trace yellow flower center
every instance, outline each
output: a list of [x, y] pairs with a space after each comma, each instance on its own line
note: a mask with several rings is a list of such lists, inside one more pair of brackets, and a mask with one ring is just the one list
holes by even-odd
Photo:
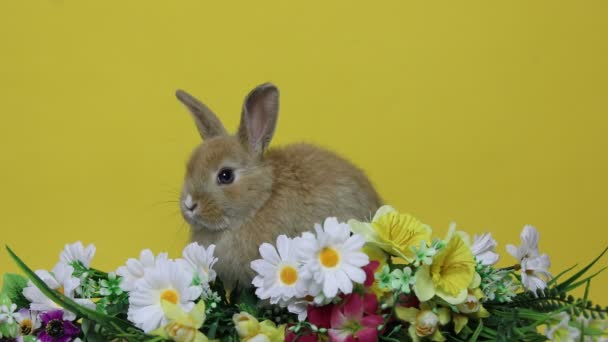
[[292, 285], [297, 282], [298, 278], [298, 274], [296, 269], [291, 266], [287, 265], [283, 267], [282, 268], [280, 272], [280, 279], [283, 284], [288, 285]]
[[329, 268], [334, 267], [338, 264], [340, 257], [338, 253], [335, 249], [328, 247], [324, 247], [319, 254], [319, 258], [320, 262], [324, 267], [328, 267]]
[[33, 324], [31, 320], [26, 318], [27, 319], [22, 320], [20, 324], [20, 331], [22, 335], [28, 335], [32, 333], [33, 329]]
[[165, 300], [171, 303], [176, 304], [178, 304], [177, 303], [179, 299], [179, 294], [173, 289], [167, 289], [163, 291], [160, 296], [161, 300]]
[[60, 287], [56, 289], [56, 291], [63, 295], [66, 294], [63, 292], [65, 292], [64, 288], [65, 287], [61, 286]]

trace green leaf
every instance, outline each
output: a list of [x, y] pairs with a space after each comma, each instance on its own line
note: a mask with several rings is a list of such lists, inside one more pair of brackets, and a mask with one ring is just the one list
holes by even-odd
[[79, 316], [96, 322], [102, 325], [114, 330], [118, 328], [122, 330], [129, 330], [134, 331], [140, 335], [145, 336], [143, 332], [132, 325], [128, 322], [116, 317], [106, 315], [80, 305], [72, 299], [67, 297], [60, 293], [49, 288], [44, 281], [37, 276], [7, 245], [6, 247], [7, 251], [17, 265], [36, 287], [48, 298], [60, 306], [69, 311], [74, 313]]
[[474, 342], [476, 342], [478, 338], [482, 331], [483, 327], [483, 320], [480, 319], [477, 327], [470, 339], [469, 341]]
[[215, 339], [216, 337], [216, 333], [218, 326], [218, 321], [214, 321], [209, 328], [208, 333], [206, 334], [209, 339]]
[[608, 251], [608, 247], [604, 249], [602, 253], [586, 266], [578, 272], [563, 282], [556, 286], [560, 291], [562, 291], [568, 288], [571, 284], [575, 282], [586, 272]]
[[17, 336], [18, 328], [17, 324], [14, 323], [10, 324], [6, 323], [0, 323], [0, 336], [9, 337], [15, 337]]
[[8, 273], [3, 276], [3, 285], [1, 293], [7, 296], [10, 301], [18, 306], [18, 308], [24, 308], [29, 307], [29, 302], [23, 295], [23, 290], [27, 285], [27, 279], [21, 275]]
[[608, 268], [608, 267], [604, 267], [590, 276], [587, 277], [582, 280], [581, 280], [570, 285], [565, 289], [564, 290], [565, 292], [569, 292], [575, 289], [591, 280], [596, 276], [601, 273]]

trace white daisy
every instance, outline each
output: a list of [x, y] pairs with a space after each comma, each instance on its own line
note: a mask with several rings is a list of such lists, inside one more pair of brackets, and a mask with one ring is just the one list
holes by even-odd
[[499, 255], [495, 251], [497, 244], [496, 240], [492, 239], [491, 233], [485, 233], [480, 235], [475, 235], [473, 244], [471, 247], [473, 254], [478, 261], [483, 265], [495, 265], [499, 258]]
[[201, 288], [197, 286], [191, 286], [192, 282], [192, 274], [181, 267], [173, 260], [157, 261], [155, 266], [146, 270], [143, 277], [136, 282], [135, 289], [130, 294], [129, 300], [128, 319], [147, 333], [168, 323], [168, 320], [165, 315], [161, 306], [161, 300], [166, 300], [177, 305], [186, 312], [189, 312], [195, 304], [194, 301], [199, 298], [201, 292]]
[[304, 262], [301, 275], [303, 279], [311, 279], [310, 294], [315, 296], [322, 292], [325, 297], [334, 298], [340, 291], [345, 294], [351, 293], [353, 289], [353, 283], [364, 283], [366, 275], [361, 267], [369, 263], [369, 257], [360, 250], [365, 243], [365, 239], [359, 234], [350, 235], [351, 231], [349, 225], [345, 223], [341, 223], [334, 217], [325, 219], [324, 226], [315, 224], [316, 237], [310, 233], [304, 233], [299, 243], [299, 256]]
[[80, 261], [86, 268], [90, 268], [90, 263], [96, 252], [96, 248], [92, 243], [85, 248], [82, 243], [82, 242], [78, 241], [72, 244], [66, 244], [63, 250], [60, 255], [60, 261], [67, 264], [70, 264], [75, 261]]
[[[50, 288], [74, 300], [79, 304], [93, 309], [96, 305], [89, 299], [74, 298], [74, 293], [80, 284], [80, 279], [72, 277], [73, 267], [64, 263], [60, 262], [54, 268], [51, 273], [44, 270], [39, 270], [35, 272], [45, 283]], [[31, 302], [30, 307], [31, 310], [43, 312], [51, 310], [63, 309], [46, 296], [32, 283], [28, 281], [28, 286], [23, 289], [23, 295]], [[68, 311], [65, 311], [64, 318], [67, 320], [72, 320], [76, 318], [76, 315]]]
[[257, 274], [251, 283], [256, 287], [256, 295], [261, 299], [266, 299], [270, 298], [270, 303], [275, 304], [281, 301], [287, 301], [294, 297], [304, 297], [307, 293], [307, 284], [300, 275], [300, 268], [296, 253], [299, 239], [297, 238], [293, 240], [284, 235], [277, 236], [277, 249], [269, 243], [263, 243], [259, 248], [262, 259], [255, 260], [251, 262], [250, 266]]
[[192, 271], [197, 282], [203, 285], [203, 287], [209, 283], [215, 281], [217, 275], [213, 267], [218, 260], [213, 254], [215, 249], [215, 245], [211, 245], [206, 249], [194, 241], [185, 247], [182, 253], [183, 259], [176, 260], [181, 266], [188, 270]]
[[0, 323], [6, 323], [10, 325], [14, 324], [18, 320], [20, 316], [18, 312], [14, 312], [17, 308], [16, 304], [13, 303], [9, 305], [1, 305], [0, 308]]
[[129, 292], [134, 290], [136, 281], [144, 277], [144, 270], [155, 267], [158, 262], [167, 261], [168, 258], [167, 253], [161, 253], [155, 257], [153, 253], [148, 249], [146, 249], [141, 251], [139, 260], [133, 258], [127, 259], [126, 266], [122, 266], [117, 269], [116, 273], [123, 278], [120, 284], [121, 290]]

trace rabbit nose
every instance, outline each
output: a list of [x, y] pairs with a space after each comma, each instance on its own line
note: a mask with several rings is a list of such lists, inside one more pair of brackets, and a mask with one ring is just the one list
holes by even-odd
[[184, 201], [184, 205], [187, 210], [189, 211], [193, 211], [197, 208], [198, 204], [197, 202], [193, 201], [192, 197], [191, 195], [187, 195]]

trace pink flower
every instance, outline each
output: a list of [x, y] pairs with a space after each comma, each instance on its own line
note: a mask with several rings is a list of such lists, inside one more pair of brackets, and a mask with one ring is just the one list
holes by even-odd
[[[330, 320], [332, 311], [334, 307], [333, 303], [325, 306], [318, 307], [312, 306], [313, 305], [308, 306], [307, 321], [315, 325], [319, 328], [323, 328], [330, 329]], [[315, 333], [311, 332], [300, 336], [297, 341], [300, 342], [314, 342], [318, 341], [317, 335]], [[288, 330], [286, 336], [285, 341], [290, 342], [295, 341], [296, 335], [292, 332]]]
[[368, 288], [372, 286], [375, 280], [375, 275], [374, 275], [380, 264], [380, 262], [376, 260], [371, 260], [367, 265], [362, 268], [366, 275], [366, 279], [364, 283], [364, 287]]
[[378, 302], [374, 294], [369, 294], [361, 295], [354, 293], [344, 297], [344, 301], [339, 305], [335, 305], [331, 314], [331, 329], [328, 331], [331, 341], [340, 342], [352, 342], [356, 341], [371, 342], [377, 341], [378, 333], [378, 326], [384, 322], [382, 317], [376, 314], [378, 307]]

